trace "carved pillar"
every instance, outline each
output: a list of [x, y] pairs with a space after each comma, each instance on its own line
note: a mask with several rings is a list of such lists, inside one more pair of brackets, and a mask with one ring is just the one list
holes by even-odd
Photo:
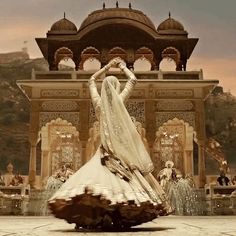
[[50, 171], [49, 170], [49, 166], [51, 166], [49, 162], [50, 155], [49, 157], [50, 152], [47, 150], [42, 150], [41, 163], [41, 178], [42, 184], [44, 187], [49, 176]]
[[88, 140], [89, 128], [89, 120], [90, 104], [91, 104], [90, 100], [84, 100], [79, 102], [80, 112], [80, 123], [79, 125], [80, 139], [82, 147], [81, 153], [82, 163], [84, 164], [86, 161], [86, 157], [85, 153], [87, 140]]
[[31, 187], [31, 188], [35, 188], [36, 174], [36, 149], [38, 138], [38, 133], [31, 133], [30, 136], [30, 143], [31, 145], [30, 150], [30, 154], [29, 171], [29, 183]]
[[179, 64], [176, 64], [176, 71], [182, 71], [182, 61], [181, 60], [177, 63]]
[[150, 149], [151, 147], [151, 143], [152, 145], [155, 139], [156, 123], [156, 118], [154, 114], [155, 114], [156, 109], [155, 104], [156, 104], [154, 100], [146, 100], [145, 103], [145, 108], [146, 132], [146, 137], [148, 141], [149, 145]]
[[199, 142], [198, 140], [198, 167], [199, 183], [199, 187], [202, 188], [205, 186], [206, 182], [206, 174], [205, 167], [206, 169], [205, 164], [205, 156], [204, 147], [205, 149], [204, 141], [202, 140]]
[[36, 147], [38, 142], [39, 124], [39, 105], [37, 102], [33, 102], [31, 103], [30, 120], [30, 128], [29, 141], [31, 146], [30, 149], [30, 153], [29, 172], [29, 183], [31, 187], [31, 188], [35, 188], [36, 174]]
[[205, 118], [204, 101], [202, 100], [195, 102], [196, 108], [196, 127], [198, 143], [198, 167], [199, 183], [199, 187], [203, 188], [206, 183], [206, 172], [205, 167], [206, 169], [205, 162], [205, 142], [206, 138], [205, 123]]
[[183, 60], [183, 70], [186, 71], [187, 65], [187, 60]]
[[194, 153], [190, 150], [185, 150], [184, 153], [184, 169], [185, 175], [188, 174], [193, 174], [193, 158], [192, 153]]

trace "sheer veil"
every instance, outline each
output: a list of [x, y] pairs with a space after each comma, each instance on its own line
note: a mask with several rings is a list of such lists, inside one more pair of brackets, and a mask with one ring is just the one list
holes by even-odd
[[102, 84], [101, 93], [101, 104], [100, 123], [101, 143], [106, 150], [111, 152], [117, 157], [123, 161], [130, 166], [138, 168], [142, 173], [146, 174], [150, 173], [153, 169], [153, 164], [149, 155], [147, 152], [139, 134], [126, 109], [122, 99], [120, 95], [120, 84], [117, 78], [113, 76], [109, 76], [104, 79]]

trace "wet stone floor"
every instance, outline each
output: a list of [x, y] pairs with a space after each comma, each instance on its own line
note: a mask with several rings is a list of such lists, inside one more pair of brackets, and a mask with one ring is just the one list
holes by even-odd
[[74, 224], [69, 224], [62, 220], [51, 217], [32, 217], [0, 216], [0, 236], [63, 236], [87, 235], [91, 236], [98, 235], [100, 236], [105, 235], [136, 235], [174, 236], [223, 236], [221, 235], [230, 236], [236, 236], [236, 216], [192, 216], [188, 217], [180, 216], [172, 216], [162, 217], [155, 220], [130, 229], [124, 232], [105, 232], [77, 231], [74, 228]]

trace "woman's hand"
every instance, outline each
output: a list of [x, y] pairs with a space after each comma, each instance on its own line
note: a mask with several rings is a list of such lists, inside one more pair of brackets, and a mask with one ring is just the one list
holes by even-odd
[[122, 62], [121, 58], [118, 57], [113, 59], [105, 66], [106, 68], [106, 70], [109, 70], [112, 66], [114, 68], [118, 68], [120, 63], [122, 63]]
[[126, 66], [124, 62], [122, 61], [120, 61], [118, 65], [122, 72], [125, 68], [126, 68]]

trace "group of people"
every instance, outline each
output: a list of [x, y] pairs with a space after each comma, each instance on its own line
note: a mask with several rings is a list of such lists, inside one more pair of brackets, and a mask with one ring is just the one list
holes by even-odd
[[182, 174], [178, 169], [174, 168], [174, 164], [171, 160], [165, 162], [165, 168], [161, 170], [157, 176], [157, 178], [168, 197], [171, 206], [174, 210], [176, 215], [192, 215], [197, 214], [197, 202], [196, 195], [194, 191], [195, 184], [192, 176], [187, 174], [184, 178]]
[[56, 171], [53, 175], [54, 178], [57, 179], [63, 183], [64, 183], [68, 180], [70, 176], [74, 174], [74, 171], [72, 169], [70, 164], [68, 163], [66, 163], [62, 165], [60, 169]]
[[18, 171], [15, 175], [13, 172], [14, 168], [12, 164], [10, 162], [7, 167], [7, 171], [3, 176], [1, 172], [0, 174], [0, 186], [7, 186], [5, 187], [14, 186], [19, 186], [23, 184], [24, 183], [24, 179], [23, 178], [19, 173]]

